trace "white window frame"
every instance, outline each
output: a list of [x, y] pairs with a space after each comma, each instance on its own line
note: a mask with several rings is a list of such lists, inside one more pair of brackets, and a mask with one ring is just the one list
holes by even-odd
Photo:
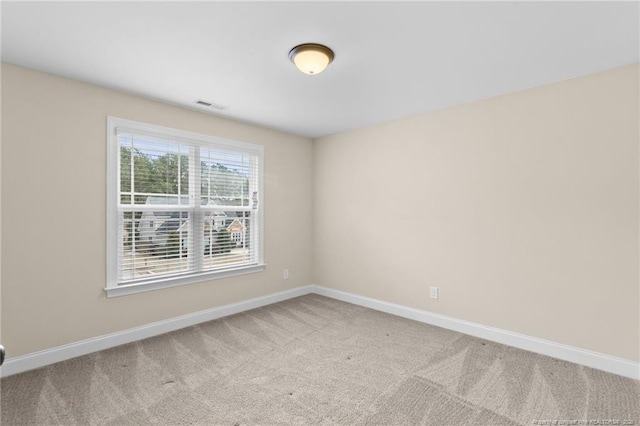
[[[264, 258], [264, 147], [259, 145], [219, 138], [197, 133], [108, 116], [107, 121], [107, 227], [107, 269], [105, 290], [108, 298], [165, 288], [224, 278], [263, 271], [265, 267]], [[215, 147], [255, 155], [258, 159], [258, 196], [256, 262], [248, 265], [240, 265], [223, 270], [196, 272], [174, 277], [162, 277], [129, 284], [118, 284], [118, 227], [120, 147], [117, 134], [118, 130], [152, 136], [197, 146]]]

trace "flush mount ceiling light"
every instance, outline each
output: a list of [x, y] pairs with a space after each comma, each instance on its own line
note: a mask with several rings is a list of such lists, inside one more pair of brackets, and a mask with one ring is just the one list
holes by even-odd
[[334, 52], [329, 48], [323, 45], [312, 43], [306, 43], [294, 47], [289, 53], [289, 58], [297, 67], [301, 71], [306, 74], [313, 75], [317, 74], [323, 71], [334, 59]]

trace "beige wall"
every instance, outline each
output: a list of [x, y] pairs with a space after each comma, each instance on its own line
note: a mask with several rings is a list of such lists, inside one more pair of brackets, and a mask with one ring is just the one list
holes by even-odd
[[[312, 144], [309, 140], [156, 102], [7, 64], [2, 64], [2, 309], [1, 326], [3, 343], [12, 357], [209, 308], [311, 283], [311, 212]], [[105, 298], [105, 239], [106, 119], [109, 115], [263, 145], [265, 149], [265, 272], [110, 299]], [[281, 279], [284, 267], [290, 270], [290, 280]]]
[[[2, 98], [2, 214], [1, 338], [11, 357], [315, 282], [322, 285], [633, 360], [640, 360], [638, 153], [638, 66], [631, 66], [314, 141], [300, 138], [5, 64], [1, 68]], [[105, 299], [105, 235], [106, 119], [109, 115], [265, 145], [266, 272], [111, 299]], [[436, 302], [428, 299], [428, 287], [439, 286], [442, 297]], [[290, 280], [282, 280], [283, 268], [290, 269]]]
[[[634, 65], [381, 125], [314, 140], [314, 280], [316, 284], [421, 309], [632, 360], [639, 360], [639, 302], [638, 67]], [[440, 300], [429, 300], [429, 286], [440, 287]]]

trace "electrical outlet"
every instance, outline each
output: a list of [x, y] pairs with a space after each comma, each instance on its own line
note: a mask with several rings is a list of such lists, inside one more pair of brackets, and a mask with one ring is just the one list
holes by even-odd
[[439, 291], [438, 287], [430, 287], [430, 297], [433, 299], [438, 299], [439, 295]]
[[284, 269], [283, 272], [283, 277], [285, 280], [289, 278], [289, 271], [288, 269]]

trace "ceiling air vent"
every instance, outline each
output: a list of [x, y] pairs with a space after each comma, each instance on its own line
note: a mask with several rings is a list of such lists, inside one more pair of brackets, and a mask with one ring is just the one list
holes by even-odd
[[223, 105], [217, 104], [202, 100], [196, 100], [195, 103], [196, 105], [208, 108], [215, 109], [221, 111], [227, 109], [227, 107]]

